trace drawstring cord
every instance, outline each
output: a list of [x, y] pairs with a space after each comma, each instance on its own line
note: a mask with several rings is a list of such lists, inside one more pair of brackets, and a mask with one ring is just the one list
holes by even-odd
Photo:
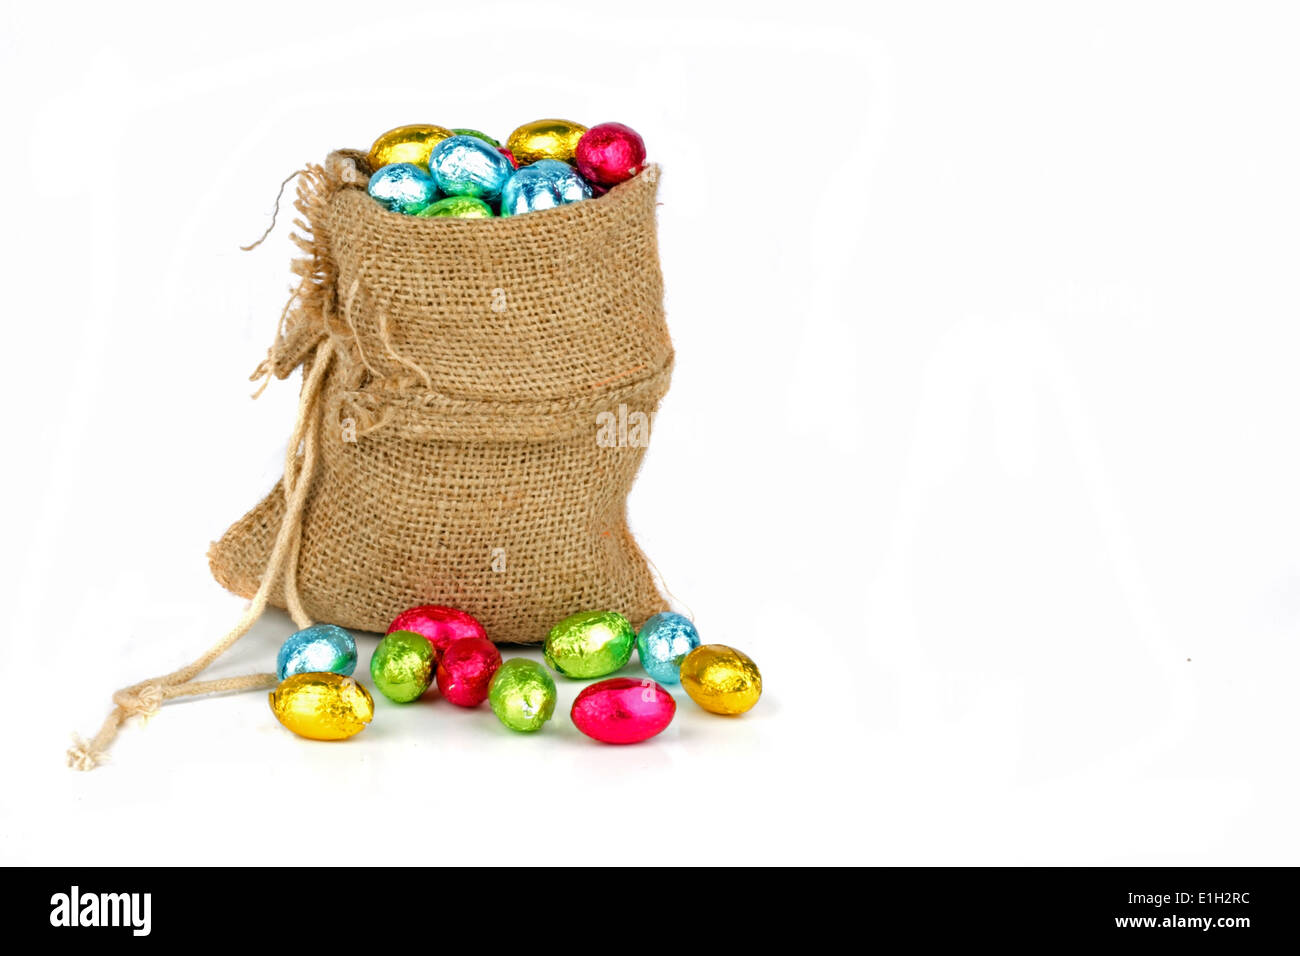
[[320, 420], [320, 396], [325, 374], [333, 358], [334, 345], [328, 337], [320, 343], [302, 389], [294, 430], [288, 446], [283, 483], [287, 505], [261, 584], [238, 622], [226, 635], [193, 662], [166, 675], [142, 681], [117, 691], [113, 696], [114, 705], [97, 734], [88, 742], [75, 735], [66, 756], [70, 768], [89, 771], [103, 762], [122, 725], [129, 717], [147, 718], [155, 714], [167, 700], [196, 695], [274, 687], [278, 682], [273, 672], [202, 681], [194, 679], [238, 642], [261, 616], [282, 572], [287, 606], [296, 625], [301, 629], [313, 623], [303, 608], [297, 586], [297, 568], [301, 537], [301, 520], [316, 462]]

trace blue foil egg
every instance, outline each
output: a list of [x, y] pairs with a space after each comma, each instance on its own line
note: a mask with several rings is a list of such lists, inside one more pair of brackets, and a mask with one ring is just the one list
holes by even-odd
[[447, 195], [469, 196], [489, 201], [498, 199], [504, 185], [514, 171], [510, 162], [502, 153], [479, 137], [468, 135], [456, 135], [441, 141], [432, 151], [429, 161], [430, 174], [441, 191]]
[[278, 652], [276, 666], [277, 678], [281, 681], [298, 674], [327, 672], [347, 676], [353, 674], [358, 658], [355, 640], [349, 632], [335, 625], [316, 624], [297, 632], [286, 639]]
[[382, 167], [373, 173], [368, 184], [369, 195], [395, 212], [416, 213], [437, 198], [437, 186], [433, 179], [420, 167], [410, 163], [394, 163]]
[[693, 623], [683, 615], [672, 612], [663, 612], [654, 615], [645, 622], [638, 635], [636, 645], [640, 662], [644, 670], [656, 681], [663, 683], [679, 683], [681, 664], [686, 655], [701, 644], [701, 639]]
[[573, 168], [557, 160], [543, 159], [515, 171], [506, 182], [501, 192], [501, 216], [510, 216], [564, 205], [593, 197], [592, 188]]

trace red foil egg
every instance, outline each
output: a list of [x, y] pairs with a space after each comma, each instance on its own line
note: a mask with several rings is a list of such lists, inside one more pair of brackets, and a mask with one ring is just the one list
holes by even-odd
[[626, 181], [636, 175], [645, 164], [646, 154], [644, 142], [639, 134], [623, 124], [611, 122], [591, 127], [580, 139], [574, 153], [574, 161], [580, 173], [591, 183], [610, 186]]
[[400, 630], [412, 631], [422, 635], [430, 641], [436, 654], [441, 655], [452, 642], [464, 638], [475, 638], [486, 639], [486, 632], [478, 620], [468, 613], [450, 607], [435, 605], [425, 605], [408, 609], [397, 616], [388, 629], [388, 633]]
[[571, 719], [581, 732], [601, 742], [613, 744], [629, 744], [643, 741], [661, 732], [672, 722], [676, 707], [674, 698], [660, 685], [650, 679], [613, 678], [589, 685], [576, 698], [571, 709]]
[[452, 642], [443, 653], [436, 670], [436, 682], [441, 693], [449, 702], [462, 707], [475, 707], [488, 698], [490, 683], [502, 661], [499, 651], [491, 642], [483, 638], [467, 637]]
[[518, 161], [510, 149], [503, 147], [498, 147], [498, 151], [507, 158], [513, 168], [517, 170], [519, 167]]

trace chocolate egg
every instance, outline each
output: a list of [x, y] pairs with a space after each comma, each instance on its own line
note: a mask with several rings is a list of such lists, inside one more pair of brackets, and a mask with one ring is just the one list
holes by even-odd
[[434, 181], [421, 167], [408, 163], [397, 163], [384, 166], [372, 174], [368, 184], [368, 191], [371, 196], [394, 212], [415, 213], [434, 201], [437, 196], [437, 187]]
[[583, 134], [587, 132], [587, 127], [567, 120], [557, 119], [543, 119], [522, 125], [510, 134], [506, 146], [522, 167], [543, 159], [550, 159], [567, 162], [572, 159], [577, 145]]
[[553, 160], [541, 160], [517, 170], [509, 177], [501, 191], [501, 216], [509, 216], [551, 208], [590, 198], [592, 194], [591, 188], [579, 174], [565, 163]]
[[389, 628], [388, 633], [401, 630], [412, 631], [427, 638], [437, 653], [441, 654], [449, 644], [458, 639], [468, 637], [487, 638], [486, 632], [482, 624], [470, 614], [452, 607], [437, 605], [422, 605], [405, 610], [395, 618]]
[[350, 677], [333, 673], [303, 673], [288, 677], [268, 696], [271, 710], [283, 725], [300, 736], [318, 740], [335, 740], [348, 738], [361, 731], [372, 720], [374, 709], [373, 700], [365, 688]]
[[676, 707], [674, 699], [663, 687], [648, 679], [613, 678], [592, 684], [579, 693], [571, 707], [571, 719], [581, 732], [599, 741], [614, 744], [627, 744], [640, 742], [661, 732], [672, 721]]
[[346, 676], [353, 674], [357, 661], [357, 649], [355, 641], [350, 633], [336, 625], [318, 624], [301, 630], [292, 635], [283, 642], [277, 655], [276, 671], [277, 677], [280, 681], [297, 674], [315, 672], [330, 672]]
[[629, 661], [635, 642], [635, 632], [629, 622], [619, 613], [607, 611], [589, 611], [573, 615], [556, 624], [549, 633], [544, 645], [544, 658], [550, 667], [569, 678], [588, 678], [605, 676], [618, 670]]
[[451, 643], [438, 661], [436, 672], [437, 686], [443, 697], [453, 704], [464, 707], [475, 707], [488, 698], [490, 682], [501, 664], [501, 654], [490, 641], [482, 638], [471, 637], [457, 640]]
[[643, 625], [637, 637], [636, 645], [641, 666], [655, 680], [666, 683], [678, 683], [681, 663], [686, 655], [700, 645], [700, 637], [692, 622], [683, 615], [673, 612], [661, 612], [650, 617]]
[[413, 214], [419, 218], [466, 218], [470, 219], [491, 218], [495, 215], [490, 206], [480, 199], [469, 196], [449, 196], [431, 203]]
[[591, 183], [612, 186], [632, 178], [645, 164], [646, 152], [643, 140], [638, 133], [623, 124], [610, 122], [599, 124], [588, 130], [581, 138], [575, 150], [574, 163], [582, 175]]
[[371, 147], [368, 156], [369, 165], [372, 170], [377, 170], [386, 165], [398, 163], [411, 163], [426, 169], [431, 151], [441, 141], [453, 135], [453, 131], [437, 125], [419, 124], [398, 127], [381, 135]]
[[370, 674], [380, 692], [395, 703], [406, 703], [416, 700], [424, 694], [432, 682], [435, 657], [433, 648], [427, 638], [413, 631], [392, 631], [380, 640], [370, 660]]
[[501, 143], [494, 138], [478, 130], [463, 128], [456, 128], [451, 131], [458, 135], [463, 135], [474, 136], [487, 142], [494, 147], [501, 148]]
[[681, 663], [680, 674], [681, 685], [690, 697], [705, 710], [719, 714], [733, 715], [746, 712], [756, 704], [762, 692], [762, 679], [756, 664], [745, 654], [726, 645], [712, 644], [701, 646], [690, 652]]
[[498, 668], [489, 685], [489, 701], [491, 708], [502, 724], [517, 732], [536, 732], [552, 717], [558, 693], [554, 681], [542, 666], [527, 658], [515, 658], [506, 661]]
[[500, 194], [502, 187], [513, 172], [510, 162], [493, 146], [476, 136], [457, 135], [441, 141], [433, 150], [429, 158], [429, 172], [440, 190], [447, 195], [473, 196], [489, 201], [495, 200]]

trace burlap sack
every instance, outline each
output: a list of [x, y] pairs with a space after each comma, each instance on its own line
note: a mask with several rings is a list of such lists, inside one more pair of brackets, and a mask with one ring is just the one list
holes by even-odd
[[213, 646], [177, 670], [119, 689], [103, 725], [89, 741], [76, 736], [65, 758], [78, 771], [98, 767], [127, 719], [152, 715], [169, 699], [276, 686], [274, 672], [201, 680], [198, 676], [242, 638], [270, 603], [286, 608], [299, 628], [316, 621], [381, 632], [400, 610], [427, 602], [453, 605], [476, 615], [496, 642], [538, 642], [556, 621], [579, 610], [617, 610], [637, 625], [667, 607], [626, 524], [626, 497], [644, 454], [649, 419], [669, 385], [673, 352], [663, 317], [655, 222], [656, 168], [596, 199], [518, 217], [491, 220], [421, 219], [390, 213], [367, 196], [364, 154], [339, 150], [322, 166], [299, 171], [297, 242], [308, 255], [293, 264], [301, 279], [271, 350], [254, 377], [287, 377], [301, 364], [305, 373], [281, 482], [209, 550], [212, 573], [226, 588], [252, 599], [238, 622]]
[[[319, 461], [304, 475], [301, 453], [288, 466], [292, 484], [307, 482], [295, 539], [268, 600], [310, 619], [381, 632], [400, 610], [423, 603], [449, 604], [474, 614], [497, 642], [538, 642], [560, 618], [588, 608], [620, 611], [636, 625], [667, 607], [626, 524], [625, 502], [644, 454], [642, 416], [652, 416], [669, 383], [674, 353], [664, 320], [655, 223], [657, 170], [653, 167], [598, 199], [519, 217], [489, 220], [422, 219], [390, 213], [367, 196], [362, 154], [343, 150], [299, 178], [299, 243], [308, 256], [294, 265], [303, 280], [278, 340], [260, 371], [283, 378], [305, 364], [301, 432], [317, 441]], [[211, 547], [210, 562], [216, 581], [237, 594], [252, 598], [267, 571], [289, 498], [283, 482]]]

